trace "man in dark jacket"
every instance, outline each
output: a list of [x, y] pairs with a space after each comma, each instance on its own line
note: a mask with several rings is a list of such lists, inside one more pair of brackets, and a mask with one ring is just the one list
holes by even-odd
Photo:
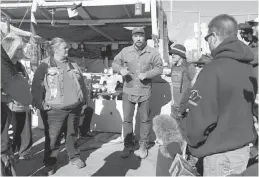
[[205, 38], [209, 45], [213, 59], [210, 63], [205, 66], [200, 73], [192, 89], [189, 98], [189, 115], [181, 121], [186, 124], [187, 140], [191, 154], [199, 158], [204, 158], [203, 161], [204, 168], [203, 173], [204, 176], [212, 175], [217, 176], [242, 173], [246, 168], [249, 158], [249, 143], [253, 142], [256, 137], [256, 133], [253, 123], [252, 107], [254, 102], [257, 90], [257, 81], [253, 72], [253, 68], [250, 63], [253, 59], [253, 55], [248, 46], [237, 39], [237, 21], [231, 16], [223, 14], [212, 19], [208, 26], [209, 29], [208, 34]]
[[121, 157], [124, 158], [128, 157], [133, 150], [133, 123], [132, 125], [135, 106], [135, 104], [138, 104], [138, 109], [140, 116], [141, 121], [140, 130], [140, 149], [134, 153], [141, 158], [146, 158], [148, 154], [147, 145], [151, 131], [152, 125], [152, 119], [149, 115], [150, 111], [150, 98], [151, 94], [152, 78], [158, 75], [162, 74], [163, 64], [160, 55], [156, 49], [147, 46], [145, 39], [145, 32], [143, 28], [134, 28], [132, 32], [133, 45], [125, 48], [116, 56], [112, 65], [113, 69], [124, 77], [125, 82], [123, 88], [123, 112], [124, 116], [123, 125], [124, 138], [125, 136], [124, 144], [125, 148], [124, 149]]

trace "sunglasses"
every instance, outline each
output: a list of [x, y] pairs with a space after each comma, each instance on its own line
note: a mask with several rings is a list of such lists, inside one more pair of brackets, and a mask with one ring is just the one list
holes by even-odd
[[214, 34], [212, 33], [209, 34], [204, 37], [204, 38], [206, 42], [208, 42], [208, 38]]
[[194, 64], [195, 67], [202, 68], [204, 67], [204, 64]]

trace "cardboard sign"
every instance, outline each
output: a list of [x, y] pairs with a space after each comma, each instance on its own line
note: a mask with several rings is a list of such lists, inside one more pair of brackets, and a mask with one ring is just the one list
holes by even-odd
[[194, 169], [193, 168], [190, 163], [181, 156], [182, 155], [177, 154], [175, 157], [174, 161], [173, 161], [171, 166], [169, 170], [170, 175], [174, 177], [177, 176], [200, 176], [196, 170]]

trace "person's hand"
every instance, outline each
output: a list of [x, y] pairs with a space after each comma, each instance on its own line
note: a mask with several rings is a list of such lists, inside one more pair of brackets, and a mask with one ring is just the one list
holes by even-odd
[[142, 80], [146, 79], [147, 78], [147, 74], [145, 73], [140, 73], [138, 76], [139, 79]]
[[120, 71], [120, 74], [123, 76], [125, 76], [129, 74], [129, 72], [126, 68], [122, 68]]
[[86, 109], [87, 107], [86, 103], [85, 105], [82, 106], [82, 109]]
[[50, 106], [44, 103], [43, 106], [43, 110], [50, 110], [52, 108]]
[[83, 115], [85, 110], [87, 107], [86, 103], [84, 106], [83, 104], [80, 115]]
[[170, 68], [166, 68], [166, 66], [163, 70], [163, 74], [166, 75], [172, 74], [171, 73], [171, 69]]

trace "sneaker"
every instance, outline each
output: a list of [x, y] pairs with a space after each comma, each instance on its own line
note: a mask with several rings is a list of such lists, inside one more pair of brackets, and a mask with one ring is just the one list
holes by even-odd
[[70, 163], [76, 167], [76, 168], [80, 169], [86, 166], [85, 162], [83, 161], [79, 158], [74, 158], [70, 160]]
[[148, 150], [144, 147], [141, 146], [139, 149], [140, 150], [135, 151], [134, 154], [142, 159], [145, 159], [148, 155]]
[[124, 148], [121, 154], [121, 158], [125, 158], [130, 157], [128, 156], [132, 153], [130, 152], [133, 152], [133, 150], [132, 146], [128, 146], [130, 147], [124, 147]]

